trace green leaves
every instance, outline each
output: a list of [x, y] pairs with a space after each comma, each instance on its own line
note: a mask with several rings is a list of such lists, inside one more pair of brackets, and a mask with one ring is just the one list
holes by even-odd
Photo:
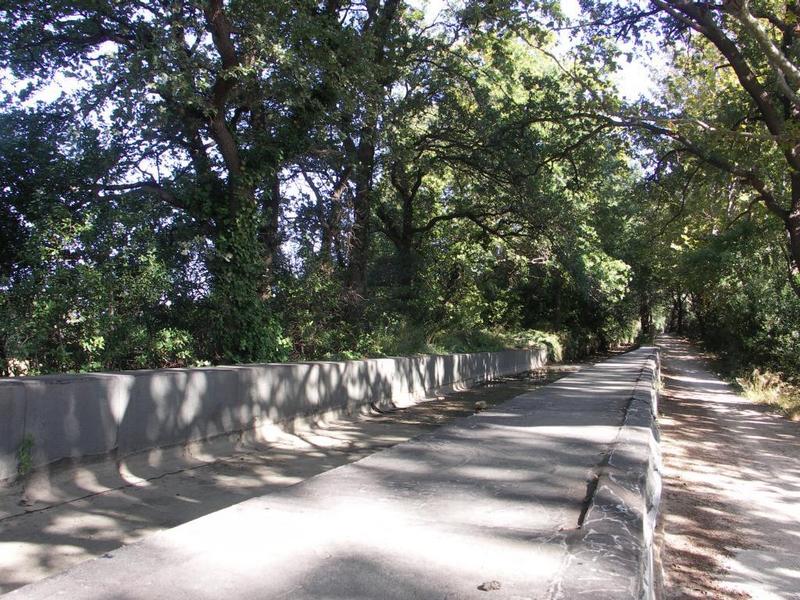
[[[572, 330], [575, 349], [609, 344], [628, 335], [643, 244], [631, 231], [648, 218], [631, 207], [630, 141], [611, 129], [606, 114], [621, 105], [608, 79], [616, 52], [606, 38], [565, 53], [547, 23], [562, 23], [558, 2], [467, 2], [434, 24], [406, 2], [281, 2], [274, 0], [142, 3], [39, 1], [5, 3], [0, 26], [0, 62], [33, 90], [46, 88], [57, 72], [67, 82], [62, 96], [34, 108], [21, 94], [0, 115], [2, 239], [12, 249], [0, 266], [5, 290], [0, 340], [7, 356], [28, 361], [34, 371], [84, 370], [377, 353], [400, 347], [421, 348], [444, 335], [479, 343], [508, 338], [458, 333], [531, 329]], [[639, 254], [627, 250], [629, 242], [638, 242]]]

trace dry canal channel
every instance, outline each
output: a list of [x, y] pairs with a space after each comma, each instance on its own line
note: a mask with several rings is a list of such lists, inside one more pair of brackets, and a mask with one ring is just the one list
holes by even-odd
[[[180, 458], [172, 472], [151, 479], [139, 468], [136, 481], [114, 486], [121, 475], [102, 464], [30, 480], [26, 489], [6, 489], [0, 526], [0, 585], [15, 598], [459, 598], [482, 597], [488, 589], [497, 598], [571, 598], [579, 590], [594, 589], [604, 598], [636, 598], [651, 594], [650, 534], [658, 501], [658, 461], [652, 426], [656, 365], [654, 349], [644, 348], [583, 368], [544, 387], [535, 377], [512, 378], [387, 414], [333, 420], [291, 432], [276, 432], [273, 441], [222, 457]], [[476, 402], [487, 402], [487, 410], [472, 415]]]

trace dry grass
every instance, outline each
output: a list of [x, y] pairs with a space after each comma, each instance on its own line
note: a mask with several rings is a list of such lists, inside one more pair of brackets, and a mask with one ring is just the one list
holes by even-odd
[[800, 388], [783, 380], [779, 373], [754, 369], [748, 376], [736, 378], [736, 382], [740, 386], [745, 397], [754, 402], [765, 404], [777, 408], [793, 420], [800, 421]]

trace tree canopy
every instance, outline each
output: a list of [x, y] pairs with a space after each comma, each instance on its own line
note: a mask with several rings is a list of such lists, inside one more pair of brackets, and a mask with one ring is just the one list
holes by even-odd
[[[568, 19], [558, 1], [449, 1], [436, 8], [405, 0], [232, 0], [137, 2], [10, 0], [0, 8], [0, 71], [6, 90], [0, 110], [0, 290], [0, 367], [8, 374], [484, 349], [540, 341], [574, 356], [649, 335], [659, 326], [694, 332], [721, 347], [734, 347], [763, 365], [791, 375], [800, 371], [800, 204], [798, 6], [738, 0], [720, 4], [666, 0], [633, 3], [583, 0], [580, 13]], [[625, 52], [661, 58], [653, 95], [631, 99], [617, 89]]]

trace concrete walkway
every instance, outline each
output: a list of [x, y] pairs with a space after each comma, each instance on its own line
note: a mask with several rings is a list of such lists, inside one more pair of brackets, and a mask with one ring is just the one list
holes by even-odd
[[723, 600], [750, 598], [761, 600], [800, 600], [800, 426], [738, 396], [732, 388], [712, 373], [695, 348], [685, 340], [663, 335], [657, 342], [662, 348], [663, 384], [660, 419], [664, 460], [664, 541], [665, 599], [711, 598]]
[[[593, 572], [599, 582], [605, 574], [627, 572], [628, 565], [600, 559], [582, 566], [574, 558], [584, 555], [578, 525], [586, 506], [587, 489], [617, 437], [638, 378], [650, 351], [642, 350], [618, 356], [486, 411], [285, 489], [237, 504], [74, 567], [66, 572], [12, 592], [8, 598], [134, 599], [303, 598], [347, 599], [366, 598], [480, 598], [489, 590], [494, 598], [561, 598], [575, 568]], [[597, 589], [592, 597], [626, 597], [626, 589]]]

